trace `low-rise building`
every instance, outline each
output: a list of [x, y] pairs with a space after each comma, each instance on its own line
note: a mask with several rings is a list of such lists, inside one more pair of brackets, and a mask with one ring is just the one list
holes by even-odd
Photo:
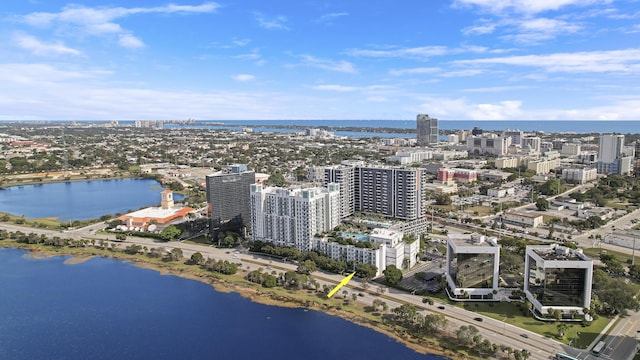
[[597, 180], [597, 168], [566, 168], [562, 170], [561, 178], [567, 182], [573, 183], [582, 184], [592, 181]]
[[539, 246], [526, 246], [525, 263], [524, 293], [533, 306], [534, 313], [541, 315], [548, 315], [550, 309], [559, 310], [568, 317], [573, 312], [583, 313], [583, 309], [589, 309], [590, 305], [593, 271], [593, 261], [582, 253], [581, 250], [575, 250], [554, 244]]
[[171, 190], [165, 190], [161, 192], [161, 207], [149, 207], [120, 216], [117, 219], [123, 221], [129, 230], [147, 231], [153, 231], [164, 227], [172, 223], [185, 219], [189, 213], [195, 212], [193, 208], [180, 206], [175, 206], [173, 198], [173, 194]]
[[515, 225], [523, 227], [531, 227], [535, 228], [543, 224], [543, 216], [538, 214], [528, 212], [506, 211], [501, 217], [501, 221], [504, 223]]
[[497, 243], [497, 238], [475, 234], [449, 234], [447, 242], [447, 257], [446, 278], [450, 296], [462, 300], [488, 300], [493, 299], [493, 291], [498, 289], [499, 277], [500, 247]]
[[487, 190], [487, 196], [491, 197], [500, 198], [505, 197], [509, 195], [513, 195], [515, 192], [515, 188], [511, 187], [507, 187], [509, 188], [492, 188]]

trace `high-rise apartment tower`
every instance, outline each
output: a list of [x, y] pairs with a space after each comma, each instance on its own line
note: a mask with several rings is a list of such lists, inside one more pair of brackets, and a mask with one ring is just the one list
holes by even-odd
[[431, 118], [426, 114], [417, 114], [417, 142], [418, 146], [425, 146], [437, 144], [438, 140], [438, 119]]

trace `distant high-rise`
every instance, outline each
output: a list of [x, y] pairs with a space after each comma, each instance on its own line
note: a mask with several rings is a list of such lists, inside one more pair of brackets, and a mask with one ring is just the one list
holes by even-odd
[[598, 157], [598, 161], [610, 163], [619, 158], [622, 152], [624, 144], [624, 135], [602, 134], [599, 139]]
[[431, 118], [426, 114], [417, 114], [417, 142], [418, 146], [426, 146], [430, 145], [437, 144], [438, 140], [438, 119]]
[[597, 172], [601, 174], [615, 174], [626, 175], [631, 173], [632, 167], [632, 157], [625, 154], [624, 147], [624, 135], [606, 134], [602, 134], [599, 139], [598, 160], [596, 164]]
[[216, 232], [222, 227], [235, 230], [250, 226], [250, 210], [249, 206], [250, 192], [250, 185], [255, 183], [255, 172], [247, 170], [246, 166], [234, 166], [231, 173], [221, 173], [206, 176], [207, 201], [209, 205], [211, 214], [211, 230], [212, 234]]

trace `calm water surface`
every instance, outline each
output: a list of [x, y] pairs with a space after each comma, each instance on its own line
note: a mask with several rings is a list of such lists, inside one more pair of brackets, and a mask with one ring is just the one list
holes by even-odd
[[[156, 206], [160, 204], [162, 189], [159, 182], [151, 179], [117, 179], [115, 180], [101, 180], [16, 186], [0, 189], [0, 212], [10, 213], [18, 216], [23, 215], [27, 218], [57, 217], [61, 220], [82, 220], [98, 218], [103, 215], [122, 213], [148, 206]], [[179, 194], [174, 194], [174, 199], [179, 200], [184, 198]]]
[[0, 248], [0, 359], [285, 359], [325, 360], [333, 359], [443, 359], [436, 356], [419, 354], [377, 332], [319, 312], [269, 306], [253, 303], [235, 294], [219, 293], [206, 284], [135, 267], [129, 263], [108, 259], [96, 258], [80, 264], [64, 264], [64, 256], [37, 260], [29, 258], [27, 251]]

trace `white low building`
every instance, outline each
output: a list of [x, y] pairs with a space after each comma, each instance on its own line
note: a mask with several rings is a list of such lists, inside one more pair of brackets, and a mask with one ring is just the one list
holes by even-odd
[[328, 237], [320, 238], [317, 237], [313, 239], [313, 249], [326, 256], [332, 259], [346, 262], [353, 261], [357, 263], [370, 264], [377, 267], [377, 271], [376, 276], [380, 276], [387, 266], [393, 265], [400, 269], [407, 269], [415, 266], [417, 260], [419, 249], [419, 241], [415, 241], [408, 243], [403, 241], [404, 233], [395, 230], [389, 229], [375, 228], [368, 237], [368, 241], [374, 245], [369, 248], [359, 247], [352, 245], [344, 245], [337, 242], [329, 241]]
[[530, 227], [535, 228], [543, 224], [543, 216], [538, 214], [512, 211], [506, 211], [501, 217], [501, 221], [505, 223], [519, 226], [524, 227]]

